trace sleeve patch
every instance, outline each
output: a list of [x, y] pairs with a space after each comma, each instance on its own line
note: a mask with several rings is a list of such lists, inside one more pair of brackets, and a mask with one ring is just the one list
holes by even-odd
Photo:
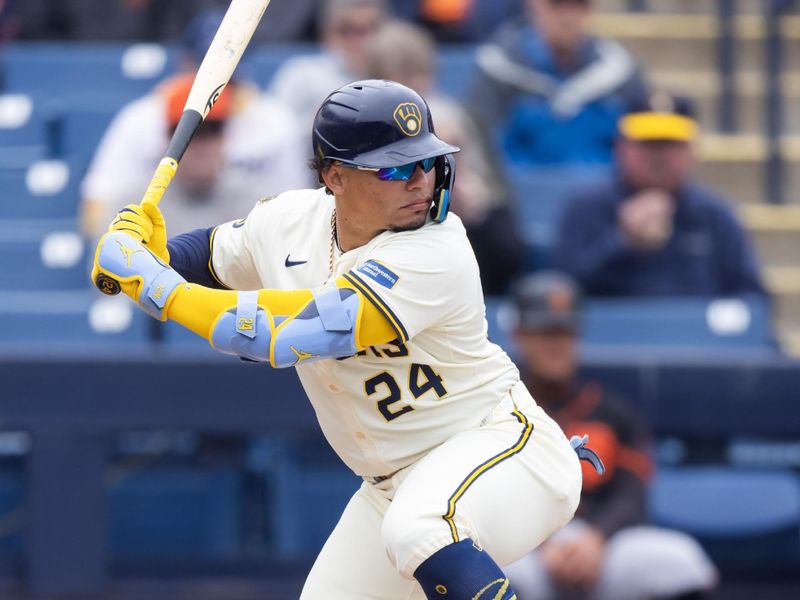
[[383, 265], [373, 260], [369, 260], [355, 270], [388, 289], [392, 289], [399, 279], [399, 276]]

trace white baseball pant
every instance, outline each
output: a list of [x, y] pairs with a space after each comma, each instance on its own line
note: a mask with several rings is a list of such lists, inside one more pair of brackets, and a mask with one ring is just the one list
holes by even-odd
[[523, 385], [519, 383], [480, 426], [457, 434], [412, 465], [376, 485], [365, 481], [349, 502], [339, 522], [322, 549], [305, 583], [300, 600], [396, 600], [425, 599], [422, 591], [412, 576], [423, 561], [446, 545], [469, 537], [503, 567], [528, 553], [572, 518], [580, 498], [581, 474], [578, 458], [560, 428], [537, 406]]

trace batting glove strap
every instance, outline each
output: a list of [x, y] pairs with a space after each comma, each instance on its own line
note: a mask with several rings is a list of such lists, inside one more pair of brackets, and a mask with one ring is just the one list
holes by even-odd
[[210, 341], [213, 348], [222, 353], [238, 356], [243, 359], [256, 362], [267, 362], [269, 358], [269, 350], [273, 325], [269, 314], [257, 304], [258, 292], [238, 292], [236, 311], [225, 312], [214, 325]]
[[175, 289], [181, 285], [187, 283], [185, 279], [172, 269], [168, 268], [158, 273], [148, 285], [146, 279], [141, 291], [139, 302], [141, 307], [150, 315], [160, 320], [166, 320], [165, 308], [168, 301]]

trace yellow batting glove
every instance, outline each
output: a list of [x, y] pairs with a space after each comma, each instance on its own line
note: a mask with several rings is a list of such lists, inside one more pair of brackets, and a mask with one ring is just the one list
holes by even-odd
[[140, 242], [163, 261], [169, 264], [169, 255], [167, 247], [167, 235], [165, 221], [163, 215], [156, 205], [152, 203], [145, 203], [141, 205], [135, 204], [128, 205], [117, 214], [109, 227], [109, 232], [123, 232]]
[[149, 244], [147, 245], [150, 250], [169, 265], [170, 258], [167, 246], [167, 242], [168, 238], [164, 216], [156, 204], [149, 202], [144, 202], [141, 206], [141, 208], [150, 220], [152, 224], [152, 232]]

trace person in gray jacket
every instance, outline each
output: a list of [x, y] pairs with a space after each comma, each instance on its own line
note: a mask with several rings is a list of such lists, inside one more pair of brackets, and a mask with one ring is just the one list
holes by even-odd
[[526, 0], [528, 18], [512, 22], [499, 30], [491, 42], [479, 48], [477, 55], [478, 76], [473, 86], [469, 104], [476, 118], [511, 163], [526, 165], [591, 164], [602, 165], [611, 163], [616, 123], [623, 109], [634, 99], [645, 94], [646, 88], [635, 59], [617, 42], [588, 34], [588, 21], [592, 11], [591, 0]]

